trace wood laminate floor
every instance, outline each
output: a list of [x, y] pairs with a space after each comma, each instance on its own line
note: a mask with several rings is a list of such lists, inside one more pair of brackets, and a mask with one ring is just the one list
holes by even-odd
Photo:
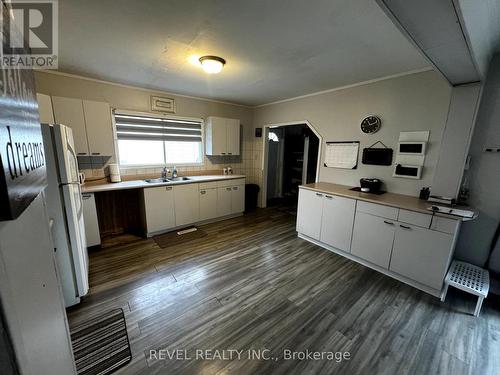
[[[476, 299], [460, 292], [450, 291], [446, 303], [406, 285], [298, 238], [295, 229], [295, 216], [272, 209], [263, 210], [237, 218], [203, 226], [209, 236], [175, 247], [161, 249], [150, 239], [126, 238], [122, 245], [117, 241], [110, 247], [90, 253], [90, 274], [91, 292], [82, 303], [68, 312], [70, 326], [113, 308], [122, 307], [125, 313], [133, 355], [132, 363], [117, 372], [123, 374], [446, 374], [500, 374], [500, 305], [495, 297], [490, 296], [485, 302], [481, 316], [477, 318], [471, 316]], [[349, 360], [286, 360], [287, 349], [293, 352], [341, 352], [350, 354]], [[180, 349], [178, 360], [150, 358], [150, 351], [167, 356]], [[249, 358], [247, 350], [260, 350], [263, 357], [273, 356], [272, 361]], [[202, 350], [203, 356], [222, 354], [227, 358], [201, 359], [197, 350]], [[229, 350], [244, 350], [239, 361], [235, 352], [230, 357]], [[183, 361], [184, 349], [192, 359]]]

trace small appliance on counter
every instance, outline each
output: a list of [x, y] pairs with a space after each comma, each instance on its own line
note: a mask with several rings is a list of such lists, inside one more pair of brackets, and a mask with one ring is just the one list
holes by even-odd
[[111, 182], [115, 183], [116, 182], [121, 182], [121, 178], [120, 171], [118, 164], [117, 164], [111, 163], [113, 164], [109, 164], [109, 170], [110, 178]]
[[381, 184], [382, 184], [381, 180], [380, 180], [376, 178], [361, 178], [360, 181], [361, 190], [362, 192], [375, 193], [379, 192], [381, 189]]
[[360, 187], [356, 187], [349, 189], [353, 191], [357, 191], [365, 193], [370, 193], [380, 195], [385, 193], [386, 192], [381, 190], [382, 182], [380, 179], [374, 178], [361, 178], [360, 181]]

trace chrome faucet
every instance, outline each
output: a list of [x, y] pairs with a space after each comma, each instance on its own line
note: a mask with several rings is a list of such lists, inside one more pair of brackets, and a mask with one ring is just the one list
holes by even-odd
[[176, 166], [174, 164], [172, 172], [172, 178], [177, 178], [178, 175]]
[[170, 172], [170, 170], [166, 167], [165, 166], [162, 170], [161, 178], [164, 179], [166, 179], [168, 175]]

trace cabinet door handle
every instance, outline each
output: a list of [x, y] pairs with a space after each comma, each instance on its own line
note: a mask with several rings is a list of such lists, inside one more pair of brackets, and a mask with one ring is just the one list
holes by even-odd
[[400, 227], [406, 229], [411, 230], [409, 229], [413, 229], [411, 227], [403, 225], [400, 224]]
[[92, 152], [92, 155], [100, 155], [100, 153], [96, 152]]
[[333, 199], [333, 196], [327, 195], [324, 196], [328, 199]]
[[201, 193], [199, 194], [203, 194], [202, 195], [207, 193], [205, 192], [207, 191], [203, 190], [199, 192]]
[[228, 155], [232, 155], [232, 153], [230, 152], [227, 153]]
[[231, 191], [231, 187], [227, 187], [229, 188], [226, 188], [226, 190]]
[[232, 190], [238, 190], [238, 187], [236, 186], [232, 188], [234, 189]]
[[225, 155], [226, 153], [225, 152], [221, 152], [221, 155]]
[[319, 193], [317, 193], [315, 194], [319, 197], [323, 197], [323, 194]]
[[87, 155], [87, 153], [83, 152], [78, 152], [77, 155]]
[[389, 225], [395, 225], [393, 224], [395, 223], [384, 220], [384, 224], [385, 223]]
[[166, 189], [168, 191], [172, 190], [172, 187], [171, 186], [167, 186]]

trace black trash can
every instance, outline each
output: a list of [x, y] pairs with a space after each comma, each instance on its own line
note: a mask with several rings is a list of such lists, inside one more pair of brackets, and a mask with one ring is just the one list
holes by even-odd
[[245, 187], [245, 212], [250, 212], [256, 209], [257, 205], [258, 195], [260, 188], [258, 185], [254, 184], [246, 184]]

